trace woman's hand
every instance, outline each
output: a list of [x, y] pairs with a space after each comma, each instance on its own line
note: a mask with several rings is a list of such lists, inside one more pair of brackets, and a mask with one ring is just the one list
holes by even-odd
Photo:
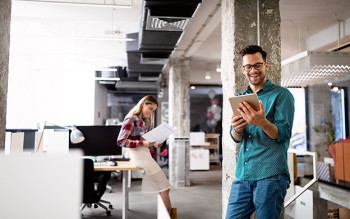
[[161, 143], [157, 145], [154, 146], [157, 148], [158, 148], [162, 147], [163, 143]]
[[143, 147], [144, 146], [148, 148], [155, 146], [155, 144], [156, 142], [145, 141], [144, 139], [143, 143]]

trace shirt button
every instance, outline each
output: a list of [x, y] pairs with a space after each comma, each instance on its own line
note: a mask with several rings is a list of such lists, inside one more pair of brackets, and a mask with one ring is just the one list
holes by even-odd
[[250, 138], [251, 138], [251, 135], [247, 136]]
[[244, 163], [247, 164], [247, 162]]
[[246, 150], [247, 151], [249, 151], [248, 147]]

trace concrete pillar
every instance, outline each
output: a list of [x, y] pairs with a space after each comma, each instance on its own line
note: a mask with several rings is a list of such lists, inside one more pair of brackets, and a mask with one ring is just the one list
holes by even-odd
[[[169, 62], [170, 65], [169, 72], [169, 125], [175, 128], [175, 132], [174, 137], [177, 138], [189, 137], [190, 125], [190, 108], [189, 83], [190, 79], [189, 64], [189, 59], [178, 58], [180, 59], [171, 59]], [[190, 186], [189, 175], [189, 141], [184, 139], [182, 140], [177, 139], [176, 142], [174, 138], [169, 141], [169, 179], [172, 185], [176, 187]]]
[[225, 218], [228, 199], [232, 182], [236, 176], [234, 176], [236, 165], [235, 155], [238, 150], [239, 145], [234, 144], [229, 134], [230, 122], [233, 114], [229, 103], [228, 98], [233, 95], [238, 91], [244, 90], [248, 83], [245, 79], [241, 70], [241, 60], [238, 52], [244, 47], [250, 44], [256, 44], [261, 45], [268, 54], [268, 61], [271, 65], [266, 77], [276, 84], [280, 84], [280, 74], [281, 70], [280, 63], [280, 25], [279, 0], [222, 0], [222, 54], [221, 64], [222, 70], [221, 74], [223, 94], [223, 129], [222, 146], [223, 150], [222, 193], [222, 206], [223, 218]]
[[0, 3], [0, 151], [4, 150], [5, 144], [6, 120], [7, 99], [8, 83], [9, 58], [10, 36], [10, 31], [11, 9], [11, 0], [1, 0]]

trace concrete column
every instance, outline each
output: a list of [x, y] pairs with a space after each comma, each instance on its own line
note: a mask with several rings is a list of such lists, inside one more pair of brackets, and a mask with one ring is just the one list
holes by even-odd
[[[175, 132], [174, 137], [177, 138], [189, 137], [190, 125], [190, 110], [189, 83], [190, 79], [189, 64], [189, 59], [184, 59], [171, 59], [169, 62], [170, 65], [169, 72], [169, 124], [175, 128]], [[172, 185], [176, 187], [190, 186], [189, 175], [189, 140], [175, 140], [174, 138], [169, 141], [169, 179]]]
[[221, 74], [223, 94], [223, 129], [222, 146], [223, 150], [222, 193], [222, 206], [223, 218], [225, 218], [228, 199], [232, 182], [236, 176], [234, 176], [236, 165], [235, 154], [238, 153], [239, 145], [234, 144], [229, 134], [230, 122], [233, 114], [229, 103], [228, 98], [233, 95], [238, 91], [244, 90], [248, 83], [245, 79], [241, 70], [241, 61], [239, 51], [244, 47], [250, 44], [256, 44], [261, 45], [268, 54], [268, 61], [270, 64], [270, 69], [266, 76], [275, 84], [280, 84], [280, 74], [281, 70], [280, 63], [280, 25], [279, 0], [222, 0], [222, 56], [221, 64], [222, 70]]
[[1, 0], [0, 3], [0, 151], [4, 150], [5, 144], [6, 120], [7, 99], [8, 83], [9, 58], [10, 36], [10, 31], [11, 9], [11, 0]]

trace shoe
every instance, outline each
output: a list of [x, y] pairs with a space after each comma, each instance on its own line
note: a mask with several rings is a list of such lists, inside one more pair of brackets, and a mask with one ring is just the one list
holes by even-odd
[[169, 215], [170, 213], [170, 218], [173, 219], [177, 219], [177, 208], [171, 208], [170, 212]]

